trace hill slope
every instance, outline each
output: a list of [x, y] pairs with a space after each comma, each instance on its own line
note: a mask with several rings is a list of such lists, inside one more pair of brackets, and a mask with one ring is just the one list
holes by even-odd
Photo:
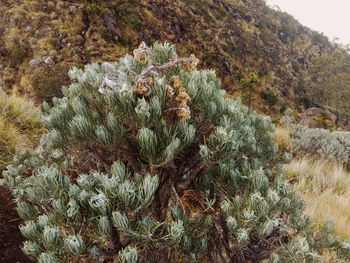
[[134, 1], [81, 0], [59, 1], [3, 0], [0, 8], [3, 15], [0, 22], [0, 76], [4, 89], [8, 92], [24, 92], [33, 96], [40, 101], [59, 94], [61, 85], [67, 82], [66, 70], [73, 65], [78, 66], [89, 62], [114, 61], [124, 53], [133, 49], [142, 41], [149, 43], [156, 41], [170, 41], [176, 44], [181, 56], [193, 53], [200, 58], [202, 67], [211, 67], [217, 69], [227, 88], [232, 94], [242, 94], [238, 81], [248, 72], [257, 72], [260, 78], [260, 85], [254, 96], [255, 107], [266, 113], [278, 114], [288, 107], [301, 111], [309, 103], [304, 94], [304, 81], [309, 65], [323, 54], [330, 54], [339, 48], [330, 43], [326, 37], [301, 25], [288, 14], [270, 9], [263, 0], [146, 0]]

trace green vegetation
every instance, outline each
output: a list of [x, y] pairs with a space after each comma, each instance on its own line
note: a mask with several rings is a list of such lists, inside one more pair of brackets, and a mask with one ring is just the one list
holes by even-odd
[[255, 93], [257, 88], [257, 84], [259, 83], [259, 79], [258, 75], [252, 72], [253, 73], [249, 73], [247, 77], [240, 80], [240, 85], [243, 90], [244, 93], [243, 100], [246, 104], [247, 103], [249, 109], [253, 108], [252, 107], [252, 102], [254, 98], [253, 97]]
[[309, 218], [303, 215], [304, 203], [285, 180], [280, 166], [290, 160], [287, 154], [280, 156], [273, 140], [274, 127], [269, 118], [250, 111], [237, 100], [230, 99], [222, 88], [220, 81], [211, 70], [196, 70], [198, 59], [192, 55], [188, 58], [178, 58], [174, 46], [157, 44], [151, 49], [143, 43], [134, 52], [134, 57], [127, 55], [117, 63], [91, 64], [82, 69], [72, 68], [69, 73], [73, 84], [63, 89], [64, 98], [53, 100], [53, 106], [44, 103], [44, 120], [49, 131], [36, 152], [26, 152], [16, 157], [14, 165], [5, 170], [1, 184], [11, 189], [15, 195], [18, 212], [24, 221], [20, 229], [26, 240], [22, 249], [29, 258], [43, 263], [110, 260], [128, 263], [147, 262], [255, 262], [266, 260], [273, 262], [320, 262], [325, 252], [350, 260], [350, 243], [333, 235], [334, 226], [327, 222], [321, 230], [313, 226]]
[[[9, 94], [25, 93], [39, 103], [46, 101], [44, 120], [48, 129], [37, 150], [19, 154], [22, 150], [35, 148], [43, 131], [39, 109], [25, 98], [0, 94], [0, 170], [11, 164], [2, 183], [14, 192], [22, 222], [21, 230], [26, 239], [23, 249], [29, 258], [43, 263], [111, 261], [127, 263], [140, 262], [319, 262], [323, 254], [325, 261], [349, 262], [349, 242], [336, 237], [350, 238], [349, 198], [348, 141], [338, 134], [322, 129], [300, 128], [290, 131], [301, 119], [301, 112], [311, 106], [329, 110], [330, 114], [310, 115], [310, 126], [336, 130], [335, 120], [349, 127], [350, 57], [346, 48], [332, 43], [324, 36], [301, 25], [289, 14], [268, 8], [264, 0], [176, 0], [172, 1], [120, 0], [44, 1], [8, 0], [1, 4], [0, 33], [0, 83]], [[95, 62], [114, 61], [133, 49], [142, 40], [148, 43], [167, 40], [178, 44], [179, 55], [187, 57], [192, 53], [201, 58], [200, 68], [214, 67], [229, 95], [225, 95], [219, 80], [212, 71], [198, 71], [188, 62], [136, 81], [142, 69], [151, 63], [148, 52], [153, 52], [161, 65], [175, 57], [175, 49], [168, 45], [159, 45], [134, 57], [128, 56], [116, 63], [83, 65]], [[275, 131], [275, 139], [280, 147], [280, 152], [272, 141], [273, 126], [268, 118], [257, 115], [254, 110], [270, 114], [274, 123], [285, 124]], [[28, 65], [31, 58], [41, 59], [49, 54], [55, 63]], [[291, 163], [284, 165], [286, 152], [291, 151], [295, 157]], [[304, 203], [292, 188], [301, 193], [308, 206], [304, 209]], [[231, 98], [241, 94], [244, 105]], [[316, 226], [304, 215], [311, 215]], [[326, 220], [335, 220], [335, 227]], [[289, 108], [285, 117], [280, 117]]]
[[131, 25], [135, 30], [139, 30], [143, 24], [140, 16], [138, 10], [132, 5], [133, 4], [127, 3], [117, 7], [117, 15], [124, 21], [131, 24]]
[[326, 160], [338, 162], [343, 164], [347, 163], [349, 158], [350, 152], [350, 135], [346, 133], [332, 132], [326, 129], [316, 128], [309, 128], [304, 126], [298, 125], [291, 132], [293, 139], [291, 144], [291, 148], [294, 152], [300, 156], [305, 156], [309, 155]]
[[305, 89], [307, 97], [309, 100], [315, 103], [333, 108], [340, 116], [341, 120], [345, 125], [349, 125], [350, 111], [348, 106], [350, 103], [350, 55], [344, 51], [339, 51], [339, 50], [331, 54], [325, 54], [315, 60], [308, 70], [308, 74], [305, 81]]

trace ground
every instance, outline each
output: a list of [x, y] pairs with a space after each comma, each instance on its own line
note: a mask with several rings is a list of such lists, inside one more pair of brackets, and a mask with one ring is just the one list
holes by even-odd
[[19, 248], [21, 246], [24, 239], [21, 234], [18, 227], [21, 221], [18, 215], [11, 197], [10, 193], [4, 188], [0, 188], [0, 263], [14, 263], [18, 262], [23, 263], [30, 262], [27, 258], [22, 252]]

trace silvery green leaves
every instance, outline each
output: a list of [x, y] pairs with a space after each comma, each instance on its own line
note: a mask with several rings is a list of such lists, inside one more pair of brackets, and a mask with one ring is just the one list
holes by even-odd
[[174, 59], [178, 57], [175, 47], [175, 46], [168, 42], [165, 42], [161, 44], [155, 43], [152, 49], [155, 61], [160, 64], [163, 64], [167, 62], [172, 59]]
[[[148, 174], [144, 175], [135, 174], [133, 177], [122, 163], [117, 162], [113, 164], [111, 171], [111, 175], [107, 175], [99, 173], [94, 173], [88, 176], [86, 175], [81, 175], [77, 180], [79, 185], [83, 190], [78, 196], [83, 204], [89, 205], [92, 210], [101, 215], [106, 215], [115, 209], [122, 209], [127, 211], [131, 211], [135, 210], [140, 211], [146, 209], [150, 205], [154, 198], [154, 196], [159, 184], [159, 178]], [[101, 189], [98, 191], [95, 189]]]
[[233, 231], [237, 228], [238, 224], [236, 220], [233, 216], [228, 216], [226, 220], [228, 229], [231, 231]]
[[146, 102], [144, 98], [140, 99], [138, 99], [137, 104], [135, 108], [135, 112], [137, 117], [139, 120], [141, 124], [144, 124], [148, 122], [151, 115], [150, 112], [150, 105]]
[[147, 207], [150, 205], [154, 198], [156, 190], [157, 190], [159, 184], [159, 180], [157, 176], [154, 176], [146, 175], [144, 178], [142, 185], [141, 199], [143, 204], [143, 206]]
[[[334, 236], [329, 226], [315, 235], [311, 222], [302, 216], [304, 204], [300, 197], [284, 179], [280, 167], [288, 158], [279, 158], [273, 139], [274, 126], [269, 118], [257, 114], [227, 95], [213, 70], [197, 70], [190, 65], [184, 66], [177, 57], [174, 46], [166, 43], [149, 48], [142, 44], [147, 50], [146, 57], [139, 52], [138, 59], [128, 55], [113, 63], [87, 65], [82, 69], [73, 68], [69, 73], [73, 84], [63, 89], [64, 98], [53, 100], [53, 106], [44, 105], [44, 118], [48, 131], [36, 153], [25, 153], [17, 157], [5, 173], [1, 183], [11, 189], [18, 203], [18, 213], [25, 221], [19, 229], [27, 239], [22, 250], [32, 259], [44, 263], [116, 260], [123, 263], [151, 262], [235, 262], [269, 260], [273, 262], [317, 262], [319, 255], [314, 252], [329, 248], [335, 249], [343, 258], [350, 259], [350, 244]], [[179, 119], [179, 109], [187, 109], [188, 118]]]
[[130, 235], [132, 235], [134, 234], [134, 230], [132, 228], [131, 223], [129, 219], [126, 215], [119, 212], [120, 211], [116, 211], [112, 213], [112, 217], [114, 225], [115, 225], [118, 230]]
[[109, 212], [110, 208], [110, 206], [109, 201], [104, 193], [100, 193], [98, 194], [92, 195], [90, 199], [89, 198], [89, 203], [90, 207], [98, 213], [98, 214], [105, 215]]
[[24, 220], [31, 220], [35, 219], [37, 215], [37, 211], [27, 202], [22, 201], [17, 203], [17, 211], [20, 217]]
[[332, 161], [338, 161], [336, 162], [346, 163], [348, 160], [350, 152], [350, 137], [348, 133], [336, 132], [332, 132], [328, 130], [319, 128], [309, 128], [305, 126], [299, 125], [292, 130], [291, 134], [293, 137], [292, 144], [291, 144], [293, 152], [299, 155], [310, 155], [314, 158], [320, 158]]
[[[75, 68], [75, 67], [69, 70], [68, 74], [72, 81], [75, 83], [79, 84], [79, 85], [82, 89], [83, 90], [90, 91], [90, 92], [94, 90], [98, 84], [102, 82], [103, 76], [103, 69], [100, 64], [94, 63], [92, 64], [86, 65], [85, 64], [84, 69]], [[65, 94], [66, 97], [70, 94]]]
[[74, 235], [70, 236], [69, 236], [64, 239], [64, 245], [69, 254], [74, 257], [78, 257], [82, 254], [85, 249], [85, 244], [81, 236], [77, 236]]
[[37, 259], [38, 261], [38, 263], [59, 263], [60, 261], [58, 257], [53, 253], [49, 252], [45, 253], [41, 253]]
[[137, 248], [130, 246], [128, 246], [119, 252], [119, 256], [121, 260], [121, 263], [137, 263], [139, 258], [139, 256]]
[[42, 251], [41, 247], [36, 243], [31, 241], [25, 241], [23, 246], [22, 250], [25, 254], [26, 255], [32, 260], [36, 260], [41, 253]]
[[41, 237], [41, 230], [37, 223], [34, 221], [26, 221], [24, 225], [22, 225], [19, 227], [21, 232], [23, 236], [32, 241], [40, 241]]
[[[138, 174], [132, 175], [122, 163], [117, 162], [112, 165], [110, 174], [106, 175], [101, 173], [94, 172], [88, 175], [80, 175], [77, 179], [77, 184], [73, 184], [68, 178], [62, 177], [61, 172], [53, 168], [41, 167], [38, 175], [31, 177], [31, 180], [45, 180], [41, 183], [35, 181], [35, 186], [39, 187], [40, 192], [32, 190], [31, 198], [38, 194], [42, 195], [30, 199], [35, 204], [23, 201], [18, 204], [18, 211], [26, 221], [20, 228], [22, 234], [29, 240], [24, 245], [23, 249], [28, 256], [41, 262], [58, 262], [64, 254], [77, 258], [84, 252], [87, 245], [80, 235], [64, 235], [60, 228], [80, 229], [84, 227], [82, 219], [90, 217], [91, 230], [90, 234], [106, 240], [110, 237], [112, 231], [118, 231], [134, 238], [152, 240], [154, 232], [163, 225], [146, 216], [142, 218], [136, 217], [131, 214], [126, 214], [115, 211], [115, 209], [132, 212], [136, 214], [146, 210], [152, 202], [159, 183], [159, 178], [155, 176]], [[36, 207], [41, 204], [51, 211], [43, 215], [41, 209]], [[51, 188], [46, 190], [47, 184], [51, 184]], [[47, 195], [43, 195], [40, 191], [45, 190]], [[49, 198], [44, 202], [42, 197]], [[57, 190], [53, 186], [57, 184]]]
[[160, 240], [168, 240], [168, 236], [161, 235], [161, 231], [164, 226], [165, 222], [158, 222], [151, 217], [150, 216], [146, 216], [142, 218], [137, 218], [129, 214], [126, 214], [119, 211], [114, 211], [112, 214], [112, 220], [114, 227], [120, 231], [120, 235], [122, 239], [131, 240], [148, 243], [156, 242]]
[[[186, 85], [186, 89], [192, 100], [193, 105], [199, 110], [200, 114], [205, 114], [211, 116], [217, 116], [221, 113], [219, 109], [214, 111], [210, 111], [210, 110], [216, 106], [219, 107], [221, 106], [217, 103], [218, 99], [222, 98], [225, 92], [224, 90], [220, 90], [220, 82], [216, 76], [215, 71], [211, 70], [207, 70], [199, 71], [194, 70], [189, 72], [188, 74], [182, 76]], [[208, 103], [212, 103], [210, 102], [216, 103], [214, 107], [208, 108]], [[216, 93], [220, 93], [218, 97]]]
[[179, 220], [172, 222], [169, 230], [169, 234], [172, 241], [173, 242], [176, 244], [178, 244], [183, 236], [185, 231], [183, 221]]
[[43, 236], [42, 240], [45, 248], [46, 250], [51, 251], [58, 250], [63, 244], [63, 237], [61, 232], [59, 228], [58, 227], [54, 227], [46, 226], [43, 231]]
[[174, 159], [176, 155], [180, 154], [182, 150], [188, 147], [194, 142], [195, 136], [195, 127], [187, 122], [179, 122], [175, 127], [169, 128], [165, 125], [160, 123], [158, 129], [154, 130], [144, 127], [139, 130], [137, 136], [137, 141], [139, 146], [139, 150], [142, 158], [150, 164], [159, 166], [168, 164]]
[[24, 184], [24, 195], [26, 199], [32, 202], [40, 204], [44, 204], [49, 202], [54, 198], [58, 198], [67, 188], [69, 184], [69, 180], [67, 177], [62, 175], [60, 171], [55, 168], [50, 168], [43, 166], [38, 168], [36, 174], [30, 177]]
[[162, 141], [162, 139], [158, 137], [155, 132], [147, 128], [143, 128], [139, 130], [137, 138], [138, 143], [140, 148], [140, 152], [143, 158], [149, 163], [153, 165], [163, 165], [169, 163], [173, 159], [180, 149], [180, 139], [174, 138], [167, 142]]
[[204, 163], [211, 162], [215, 163], [216, 162], [223, 162], [229, 159], [234, 159], [236, 155], [241, 144], [238, 135], [235, 131], [226, 129], [223, 127], [217, 127], [213, 133], [208, 137], [206, 145], [201, 145], [201, 149], [200, 151], [201, 157]]
[[324, 258], [317, 253], [313, 251], [312, 250], [309, 243], [308, 242], [305, 237], [298, 236], [294, 238], [289, 242], [286, 254], [287, 257], [296, 258], [305, 258], [307, 263], [308, 262], [314, 263], [319, 262], [323, 262]]
[[101, 216], [98, 220], [98, 224], [99, 232], [104, 236], [109, 236], [109, 235], [111, 231], [111, 224], [109, 220], [108, 216]]

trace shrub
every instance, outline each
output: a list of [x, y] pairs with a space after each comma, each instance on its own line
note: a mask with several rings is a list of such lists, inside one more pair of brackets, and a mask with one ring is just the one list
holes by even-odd
[[289, 108], [284, 111], [284, 115], [281, 118], [279, 122], [282, 126], [288, 127], [295, 126], [297, 122], [297, 119], [292, 109]]
[[322, 159], [344, 163], [348, 162], [350, 147], [350, 137], [340, 133], [330, 131], [325, 129], [319, 128], [309, 128], [305, 126], [297, 125], [292, 131], [293, 140], [291, 145], [293, 152], [300, 156], [311, 155], [319, 159]]
[[68, 72], [69, 68], [65, 65], [56, 64], [56, 65], [42, 67], [35, 69], [30, 78], [32, 86], [34, 90], [35, 96], [41, 102], [45, 100], [50, 101], [53, 97], [62, 96], [61, 89], [62, 85], [69, 84], [69, 79]]
[[260, 93], [260, 97], [270, 106], [274, 106], [278, 104], [278, 97], [271, 93], [267, 92], [264, 92], [264, 91]]
[[84, 70], [73, 68], [69, 73], [73, 83], [63, 90], [64, 98], [53, 100], [53, 107], [44, 104], [45, 114], [43, 118], [49, 131], [35, 153], [26, 152], [15, 158], [15, 164], [3, 173], [2, 184], [12, 189], [17, 202], [19, 215], [25, 220], [20, 230], [27, 239], [22, 248], [28, 257], [39, 262], [108, 261], [133, 263], [138, 262], [256, 262], [266, 259], [275, 262], [316, 262], [322, 257], [318, 254], [327, 248], [335, 248], [341, 257], [350, 258], [350, 244], [332, 236], [330, 228], [324, 228], [318, 232], [312, 232], [309, 218], [302, 215], [304, 203], [283, 178], [281, 166], [287, 158], [279, 157], [273, 138], [274, 127], [268, 118], [249, 111], [247, 107], [227, 96], [214, 72], [210, 70], [196, 71], [197, 59], [192, 55], [188, 58], [178, 58], [174, 47], [166, 43], [149, 48], [144, 44], [134, 51], [134, 57], [127, 55], [116, 64], [88, 64]]
[[15, 67], [20, 65], [30, 53], [30, 49], [28, 43], [22, 43], [18, 40], [17, 39], [11, 43], [9, 50], [10, 52], [10, 63], [11, 67]]
[[246, 103], [250, 109], [252, 107], [253, 95], [257, 88], [257, 84], [261, 81], [260, 80], [257, 74], [253, 72], [250, 72], [246, 78], [244, 78], [240, 79], [240, 85], [244, 93], [244, 97], [243, 98]]

